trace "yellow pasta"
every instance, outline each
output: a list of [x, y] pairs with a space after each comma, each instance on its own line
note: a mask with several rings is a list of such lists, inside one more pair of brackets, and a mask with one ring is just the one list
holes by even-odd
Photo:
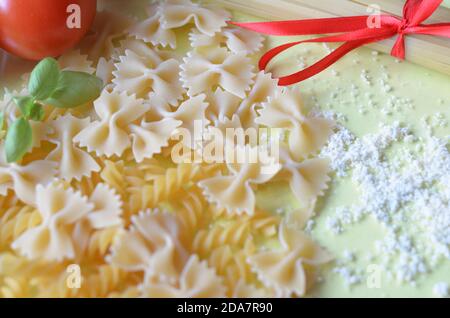
[[[304, 234], [286, 226], [286, 218], [257, 205], [258, 188], [279, 179], [288, 181], [295, 198], [311, 207], [328, 186], [328, 162], [313, 157], [326, 141], [332, 126], [330, 121], [307, 114], [297, 91], [281, 90], [270, 74], [255, 73], [254, 58], [265, 40], [261, 36], [227, 25], [231, 15], [226, 11], [185, 0], [169, 0], [151, 4], [146, 8], [147, 18], [134, 22], [119, 12], [103, 11], [99, 13], [93, 27], [95, 31], [84, 39], [80, 46], [59, 58], [60, 68], [97, 74], [106, 85], [98, 100], [75, 109], [65, 110], [44, 106], [44, 121], [33, 125], [33, 147], [21, 163], [8, 163], [0, 156], [0, 296], [6, 297], [265, 297], [305, 295], [315, 268], [329, 260], [329, 256]], [[214, 161], [211, 153], [200, 160], [176, 161], [173, 154], [179, 145], [196, 155], [200, 154], [206, 144], [205, 140], [178, 140], [174, 136], [181, 131], [196, 136], [198, 127], [207, 132], [218, 131], [225, 134], [228, 129], [284, 128], [288, 133], [280, 144], [281, 158], [270, 155], [268, 149], [263, 153], [269, 161], [235, 162], [224, 153]], [[263, 146], [262, 137], [255, 141], [244, 138], [242, 145], [227, 146], [227, 150], [252, 151]], [[182, 53], [174, 50], [182, 36], [192, 45]], [[282, 261], [287, 272], [280, 273], [274, 265], [275, 261]], [[187, 24], [194, 28], [190, 34], [179, 31]], [[12, 112], [6, 120], [7, 125], [20, 114]], [[309, 208], [302, 218], [302, 226], [313, 211]], [[0, 110], [6, 110], [8, 102], [7, 98], [0, 102]], [[299, 265], [298, 258], [305, 258], [309, 264]], [[4, 151], [4, 142], [0, 140], [0, 154]], [[235, 139], [225, 136], [225, 143]], [[25, 86], [18, 94], [26, 94]]]

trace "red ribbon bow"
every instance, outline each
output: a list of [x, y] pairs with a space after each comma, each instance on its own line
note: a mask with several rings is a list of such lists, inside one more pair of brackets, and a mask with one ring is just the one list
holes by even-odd
[[341, 46], [319, 61], [307, 68], [295, 73], [279, 78], [279, 85], [285, 86], [300, 82], [319, 73], [334, 63], [349, 52], [366, 44], [380, 41], [398, 35], [397, 40], [390, 54], [402, 60], [405, 56], [405, 36], [409, 34], [426, 34], [446, 37], [450, 38], [450, 23], [422, 24], [439, 6], [443, 0], [407, 0], [403, 9], [403, 18], [387, 15], [380, 15], [380, 25], [374, 28], [369, 26], [368, 19], [373, 16], [360, 16], [299, 20], [267, 22], [245, 23], [232, 23], [238, 26], [267, 35], [288, 36], [320, 34], [343, 33], [332, 36], [327, 36], [289, 43], [271, 49], [262, 56], [259, 62], [259, 70], [265, 70], [268, 64], [275, 56], [288, 49], [301, 43], [324, 42], [345, 42]]

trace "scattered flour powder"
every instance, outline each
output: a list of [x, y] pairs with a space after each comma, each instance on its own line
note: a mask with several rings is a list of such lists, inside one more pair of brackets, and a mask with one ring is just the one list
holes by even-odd
[[[381, 125], [377, 133], [358, 138], [343, 126], [338, 125], [328, 144], [319, 156], [331, 159], [331, 165], [336, 175], [335, 180], [350, 177], [358, 190], [360, 203], [336, 208], [335, 213], [326, 220], [328, 229], [337, 235], [343, 232], [350, 226], [359, 222], [369, 216], [374, 218], [386, 229], [386, 234], [382, 240], [374, 241], [375, 254], [370, 258], [376, 258], [387, 274], [398, 281], [414, 284], [417, 277], [431, 271], [443, 259], [450, 259], [450, 158], [447, 140], [438, 139], [430, 134], [425, 138], [418, 138], [406, 127], [397, 122], [391, 125]], [[361, 282], [361, 278], [352, 274], [355, 270], [343, 266], [342, 262], [337, 264], [335, 271], [343, 276], [349, 285]], [[326, 111], [322, 116], [336, 119], [336, 114]]]

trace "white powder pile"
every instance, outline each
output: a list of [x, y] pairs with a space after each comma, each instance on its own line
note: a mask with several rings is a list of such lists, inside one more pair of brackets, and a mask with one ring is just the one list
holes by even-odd
[[436, 297], [440, 297], [444, 298], [446, 297], [450, 297], [450, 290], [448, 284], [444, 282], [438, 282], [440, 283], [436, 283], [433, 288], [433, 292]]
[[[443, 259], [450, 259], [450, 156], [447, 146], [449, 142], [430, 136], [423, 138], [416, 138], [408, 128], [404, 127], [397, 122], [390, 126], [381, 125], [378, 133], [358, 138], [343, 126], [338, 126], [328, 145], [322, 151], [320, 156], [330, 158], [332, 167], [335, 172], [337, 182], [341, 178], [350, 177], [358, 190], [359, 202], [350, 206], [343, 206], [336, 208], [335, 213], [327, 219], [327, 228], [338, 236], [350, 226], [359, 222], [368, 216], [375, 218], [386, 229], [386, 235], [381, 241], [373, 241], [376, 253], [374, 256], [389, 276], [400, 282], [409, 282], [413, 284], [417, 277], [430, 271]], [[341, 266], [335, 271], [342, 273], [348, 270]], [[324, 113], [325, 117], [337, 117], [330, 113]]]

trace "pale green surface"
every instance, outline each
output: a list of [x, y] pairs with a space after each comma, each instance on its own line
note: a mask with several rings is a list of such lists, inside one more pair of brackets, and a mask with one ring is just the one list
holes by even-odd
[[[424, 132], [420, 122], [421, 118], [440, 112], [450, 120], [450, 77], [406, 62], [397, 63], [390, 55], [381, 54], [374, 56], [370, 50], [363, 48], [350, 53], [326, 71], [298, 85], [302, 91], [308, 106], [318, 105], [323, 109], [330, 109], [346, 115], [348, 120], [345, 126], [358, 136], [377, 132], [379, 123], [391, 123], [396, 120], [411, 125], [418, 136], [422, 136]], [[373, 242], [383, 237], [383, 228], [370, 218], [360, 224], [351, 227], [343, 234], [337, 236], [330, 232], [325, 225], [326, 216], [333, 214], [336, 207], [358, 202], [354, 187], [350, 181], [332, 185], [325, 197], [321, 199], [316, 209], [316, 220], [317, 224], [312, 233], [313, 237], [338, 258], [344, 250], [348, 249], [355, 253], [358, 259], [364, 260], [364, 255], [372, 249]], [[418, 278], [416, 288], [409, 285], [400, 285], [382, 276], [382, 285], [380, 289], [368, 289], [365, 283], [349, 288], [338, 275], [331, 273], [331, 264], [324, 274], [324, 281], [312, 292], [311, 296], [330, 297], [432, 297], [433, 284], [442, 281], [450, 283], [450, 261], [447, 261], [425, 278]], [[290, 71], [298, 70], [298, 56], [304, 56], [308, 65], [318, 58], [326, 54], [326, 50], [322, 45], [313, 44], [295, 49], [283, 55], [284, 61], [292, 61], [281, 64], [277, 62], [276, 71], [286, 74]], [[259, 204], [276, 208], [280, 204], [294, 205], [288, 188], [271, 189], [259, 197]], [[392, 95], [399, 97], [410, 97], [415, 108], [413, 111], [405, 111], [388, 116], [382, 114], [380, 110]], [[378, 109], [374, 109], [363, 115], [358, 112], [358, 105], [367, 104], [368, 100], [366, 93], [373, 94], [372, 100], [378, 105]], [[387, 94], [380, 83], [383, 73], [388, 73], [389, 77], [388, 83], [393, 89]], [[268, 42], [269, 47], [294, 40], [295, 38], [271, 38]], [[367, 70], [372, 79], [373, 85], [368, 85], [363, 82], [360, 75], [363, 69]], [[435, 130], [437, 136], [447, 136], [450, 132], [450, 127]], [[355, 98], [350, 95], [350, 85], [355, 85], [361, 93]], [[236, 19], [244, 21], [253, 20], [247, 16], [238, 14]], [[365, 269], [368, 263], [361, 261], [360, 268]], [[332, 74], [332, 70], [338, 72], [337, 76]], [[335, 99], [331, 97], [333, 93], [338, 95]], [[375, 259], [371, 264], [377, 264]]]
[[[378, 123], [398, 120], [411, 124], [419, 135], [423, 133], [420, 124], [420, 118], [440, 112], [450, 119], [450, 77], [407, 63], [396, 63], [394, 59], [386, 55], [372, 56], [370, 50], [360, 49], [345, 57], [331, 68], [319, 75], [299, 85], [305, 97], [306, 104], [312, 106], [314, 97], [319, 106], [324, 109], [331, 109], [344, 114], [348, 117], [347, 127], [358, 136], [377, 131]], [[325, 198], [321, 199], [316, 210], [318, 225], [313, 232], [314, 238], [338, 257], [343, 250], [350, 249], [358, 255], [364, 253], [375, 239], [382, 237], [384, 231], [374, 221], [368, 220], [361, 224], [353, 227], [343, 235], [336, 236], [328, 232], [324, 225], [325, 217], [333, 213], [336, 206], [350, 203], [354, 198], [354, 188], [349, 181], [342, 184], [332, 186]], [[331, 273], [329, 269], [325, 271], [324, 282], [311, 293], [312, 296], [329, 297], [390, 297], [394, 296], [409, 297], [432, 296], [432, 286], [439, 281], [450, 282], [450, 262], [448, 261], [425, 280], [418, 280], [418, 287], [402, 286], [384, 281], [381, 289], [367, 289], [364, 284], [348, 289], [341, 278]], [[363, 93], [372, 93], [378, 105], [384, 105], [391, 94], [400, 97], [410, 97], [415, 105], [415, 110], [391, 116], [383, 116], [378, 109], [362, 115], [357, 112], [357, 105], [369, 102]], [[258, 196], [258, 204], [274, 209], [281, 205], [290, 206], [296, 204], [286, 187], [280, 186], [276, 188], [263, 189]], [[321, 45], [309, 45], [290, 52], [287, 60], [293, 61], [292, 70], [297, 69], [296, 63], [297, 54], [304, 55], [308, 63], [327, 53]], [[385, 93], [382, 89], [379, 80], [383, 72], [380, 65], [385, 65], [390, 76], [389, 83], [394, 89], [389, 93]], [[362, 69], [367, 69], [374, 82], [374, 86], [368, 86], [362, 82], [360, 76]], [[352, 98], [350, 94], [351, 84], [357, 85], [362, 93], [358, 99]], [[279, 44], [291, 39], [276, 38], [268, 41], [268, 46]], [[133, 0], [127, 2], [127, 6], [134, 6], [148, 1], [146, 0]], [[253, 19], [244, 15], [236, 14], [236, 20], [249, 21]], [[437, 132], [441, 136], [448, 135], [450, 131], [447, 127]], [[119, 5], [124, 6], [124, 2], [119, 0], [108, 0]], [[188, 43], [179, 43], [179, 47], [186, 50]], [[331, 93], [337, 93], [337, 98], [332, 100]], [[332, 75], [332, 69], [338, 72], [339, 76]], [[310, 49], [310, 54], [305, 53], [306, 48]], [[450, 5], [450, 0], [445, 0], [446, 5]], [[359, 64], [355, 64], [355, 60], [359, 60]]]
[[[322, 109], [332, 109], [346, 115], [349, 120], [346, 126], [354, 133], [359, 136], [377, 131], [378, 123], [383, 122], [387, 123], [397, 120], [411, 124], [419, 135], [423, 133], [419, 122], [422, 117], [440, 112], [450, 119], [450, 77], [405, 62], [396, 63], [394, 59], [387, 55], [372, 56], [371, 51], [366, 49], [359, 49], [342, 59], [332, 67], [316, 77], [298, 85], [304, 95], [306, 103], [312, 107], [314, 97]], [[364, 255], [374, 241], [383, 236], [383, 229], [370, 219], [356, 226], [351, 227], [346, 233], [338, 236], [328, 232], [324, 223], [326, 216], [332, 214], [336, 206], [350, 203], [355, 200], [354, 189], [350, 182], [332, 186], [325, 198], [321, 199], [316, 210], [318, 215], [316, 219], [318, 224], [313, 233], [314, 238], [338, 257], [344, 249], [350, 249], [358, 255]], [[310, 295], [324, 297], [391, 297], [395, 296], [406, 297], [425, 297], [432, 296], [432, 287], [436, 282], [443, 281], [450, 283], [450, 261], [448, 261], [426, 278], [418, 281], [417, 287], [403, 286], [384, 280], [381, 289], [368, 289], [364, 284], [348, 289], [341, 279], [329, 270], [325, 270], [323, 282]], [[358, 113], [357, 108], [359, 104], [368, 102], [365, 93], [372, 93], [378, 105], [384, 105], [392, 94], [399, 97], [411, 97], [416, 110], [385, 117], [377, 108], [364, 115]], [[258, 204], [274, 209], [280, 205], [296, 205], [286, 186], [261, 190], [258, 196]], [[327, 52], [321, 45], [308, 45], [286, 55], [286, 60], [293, 61], [292, 70], [297, 69], [296, 60], [300, 53], [310, 63]], [[385, 65], [390, 78], [388, 82], [394, 88], [389, 94], [382, 90], [379, 80], [384, 71], [380, 65]], [[370, 86], [363, 83], [360, 76], [362, 69], [367, 69], [373, 80], [374, 85]], [[12, 78], [16, 78], [23, 70], [21, 63], [17, 64], [8, 74]], [[360, 97], [355, 99], [349, 94], [352, 83], [361, 90]], [[294, 39], [278, 38], [268, 40], [268, 47]], [[437, 130], [438, 135], [444, 136], [450, 134], [450, 128]], [[238, 14], [236, 20], [251, 21], [250, 17]], [[332, 69], [338, 72], [338, 76], [332, 75]], [[337, 93], [336, 100], [331, 97], [332, 93]], [[133, 3], [146, 2], [146, 0], [133, 1]], [[3, 87], [5, 82], [3, 77], [0, 83]], [[113, 0], [122, 6], [124, 2]], [[450, 0], [444, 1], [450, 6]], [[308, 48], [311, 53], [305, 53]]]

